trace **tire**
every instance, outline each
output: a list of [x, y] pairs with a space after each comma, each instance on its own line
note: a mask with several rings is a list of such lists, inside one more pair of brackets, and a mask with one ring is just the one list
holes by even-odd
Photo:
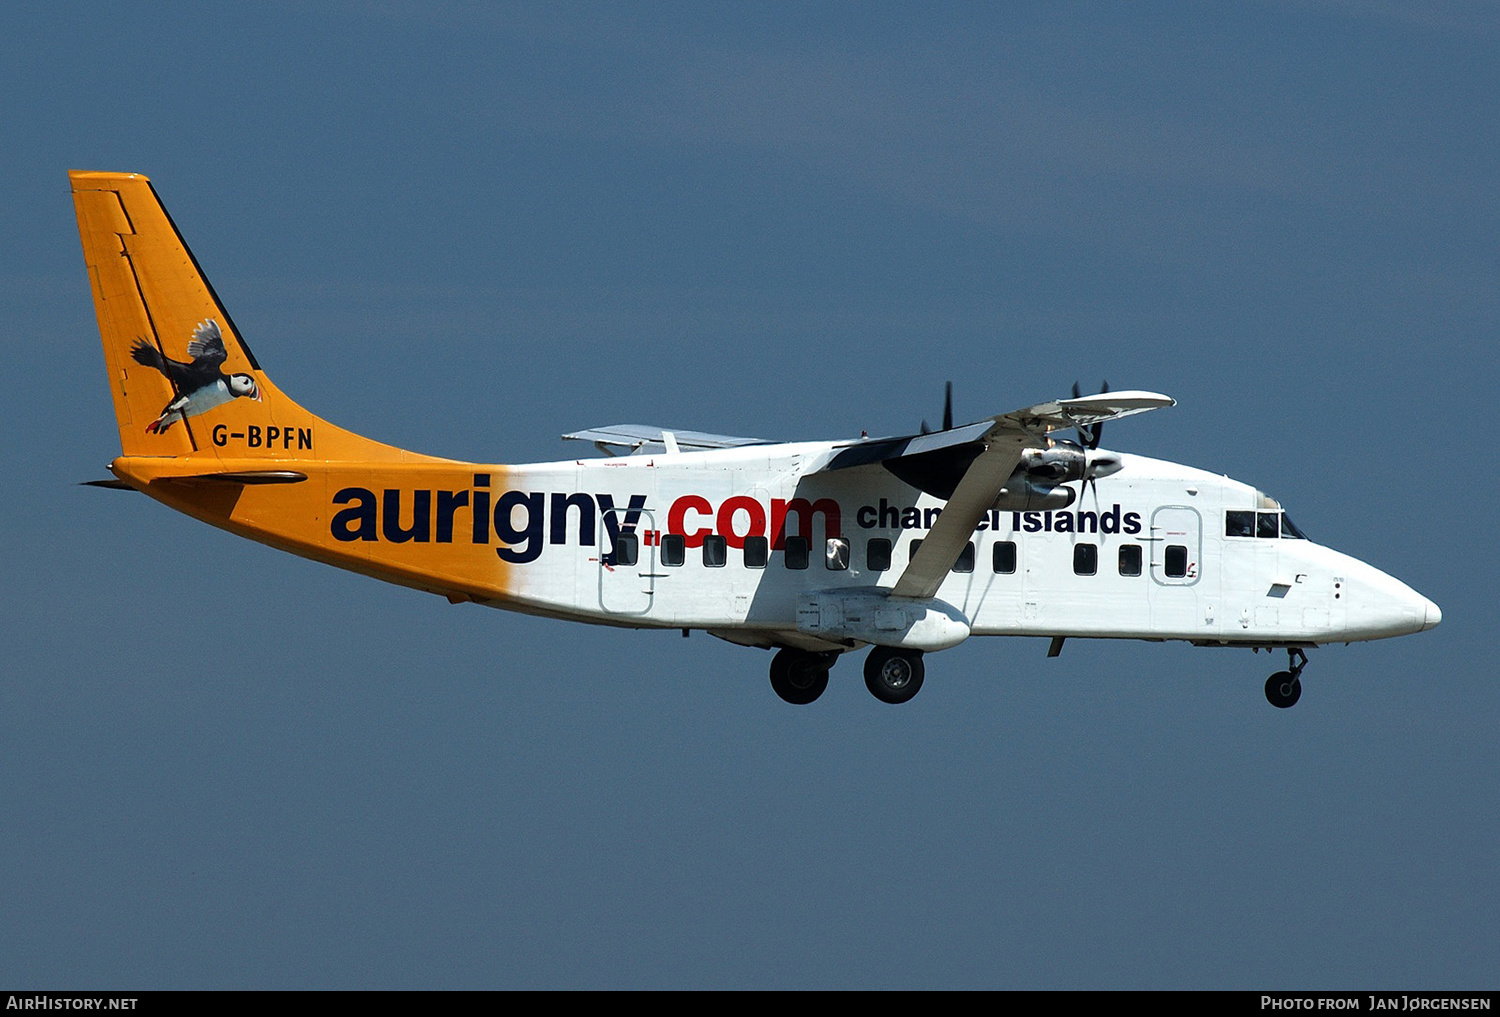
[[1282, 671], [1273, 674], [1268, 678], [1265, 687], [1265, 695], [1270, 704], [1281, 709], [1289, 708], [1297, 703], [1301, 694], [1300, 677], [1289, 671]]
[[922, 686], [925, 670], [921, 652], [876, 646], [870, 652], [865, 661], [864, 670], [866, 684], [871, 694], [883, 702], [891, 704], [905, 703], [915, 696]]
[[770, 672], [770, 679], [773, 690], [783, 700], [794, 705], [807, 705], [819, 698], [827, 688], [829, 677], [829, 663], [825, 655], [786, 648], [778, 651], [772, 661]]

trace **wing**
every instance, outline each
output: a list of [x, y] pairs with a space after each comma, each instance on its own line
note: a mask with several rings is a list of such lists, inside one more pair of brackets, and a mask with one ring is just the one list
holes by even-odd
[[195, 368], [204, 365], [213, 368], [215, 372], [227, 359], [227, 352], [220, 329], [216, 321], [211, 319], [201, 322], [195, 329], [187, 349], [188, 354]]
[[722, 449], [771, 443], [763, 439], [720, 435], [687, 430], [671, 430], [649, 425], [631, 424], [620, 424], [584, 430], [563, 435], [564, 440], [588, 441], [606, 455], [613, 456]]
[[971, 463], [906, 569], [890, 592], [892, 597], [929, 598], [934, 596], [963, 551], [983, 515], [992, 507], [1022, 459], [1025, 449], [1037, 446], [1035, 440], [1024, 432], [1005, 430], [988, 436], [983, 450]]
[[1049, 402], [932, 434], [854, 443], [835, 452], [820, 472], [878, 463], [916, 488], [948, 501], [912, 560], [890, 592], [895, 597], [926, 598], [933, 597], [966, 546], [981, 518], [993, 505], [1030, 449], [1046, 449], [1050, 431], [1091, 425], [1176, 404], [1174, 399], [1156, 393], [1126, 391]]

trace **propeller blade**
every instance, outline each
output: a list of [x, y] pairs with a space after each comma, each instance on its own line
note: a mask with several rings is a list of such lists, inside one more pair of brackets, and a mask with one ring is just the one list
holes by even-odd
[[943, 419], [943, 430], [951, 430], [953, 426], [952, 390], [953, 388], [951, 380], [946, 383]]

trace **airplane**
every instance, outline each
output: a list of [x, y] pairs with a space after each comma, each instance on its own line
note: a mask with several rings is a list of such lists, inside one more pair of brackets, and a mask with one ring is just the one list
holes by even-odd
[[810, 704], [823, 693], [838, 657], [868, 647], [863, 673], [870, 693], [887, 704], [907, 703], [924, 684], [926, 655], [982, 635], [1047, 637], [1054, 657], [1068, 638], [1117, 638], [1286, 651], [1289, 665], [1266, 679], [1265, 696], [1277, 708], [1297, 703], [1308, 647], [1420, 633], [1441, 622], [1438, 605], [1377, 568], [1308, 539], [1275, 500], [1248, 484], [1195, 468], [1099, 447], [1103, 423], [1176, 404], [1165, 395], [1137, 390], [1078, 394], [955, 426], [949, 385], [941, 427], [903, 436], [789, 443], [633, 424], [589, 428], [564, 435], [602, 454], [528, 466], [472, 463], [412, 453], [349, 432], [316, 416], [281, 392], [250, 351], [145, 175], [71, 170], [70, 180], [122, 446], [101, 486], [133, 489], [211, 525], [307, 558], [449, 599], [558, 619], [627, 628], [701, 630], [735, 644], [775, 651], [768, 668], [774, 693], [791, 704]]

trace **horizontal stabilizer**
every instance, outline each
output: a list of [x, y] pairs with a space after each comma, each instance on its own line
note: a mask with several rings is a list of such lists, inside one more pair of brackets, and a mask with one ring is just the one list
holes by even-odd
[[589, 441], [605, 455], [662, 454], [671, 451], [700, 451], [766, 444], [772, 443], [764, 439], [721, 435], [687, 430], [672, 430], [650, 425], [630, 424], [617, 424], [570, 433], [561, 436], [565, 440]]
[[222, 484], [255, 485], [299, 483], [307, 480], [308, 476], [304, 473], [290, 470], [264, 470], [262, 471], [231, 471], [202, 473], [158, 478], [157, 482], [200, 484]]

